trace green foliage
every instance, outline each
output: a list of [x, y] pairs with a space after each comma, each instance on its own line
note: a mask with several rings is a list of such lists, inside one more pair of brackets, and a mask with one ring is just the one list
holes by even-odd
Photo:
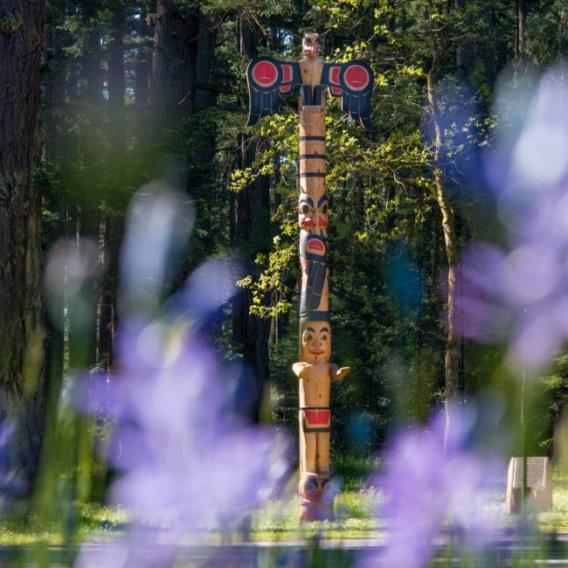
[[[568, 406], [568, 354], [563, 354], [556, 358], [548, 374], [542, 378], [538, 385], [538, 394], [534, 410], [534, 422], [533, 435], [541, 450], [550, 453], [554, 452], [560, 456], [564, 453], [558, 446], [561, 441], [558, 436], [563, 417], [563, 413]], [[557, 439], [555, 448], [555, 435]]]

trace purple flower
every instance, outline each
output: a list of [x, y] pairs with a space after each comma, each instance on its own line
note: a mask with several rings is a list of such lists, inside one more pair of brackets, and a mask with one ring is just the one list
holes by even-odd
[[427, 565], [434, 553], [435, 540], [440, 534], [446, 523], [462, 538], [464, 544], [471, 546], [481, 546], [489, 542], [495, 534], [496, 527], [494, 521], [485, 508], [485, 490], [497, 471], [494, 463], [482, 459], [468, 448], [466, 443], [472, 431], [474, 415], [456, 407], [452, 411], [453, 420], [450, 438], [444, 441], [444, 414], [439, 412], [425, 427], [415, 427], [398, 435], [386, 456], [386, 472], [377, 476], [373, 483], [385, 494], [386, 502], [381, 513], [385, 518], [389, 535], [387, 543], [378, 556], [365, 556], [361, 561], [361, 565], [371, 565], [378, 560], [385, 566], [403, 566], [407, 568], [417, 568]]
[[[110, 384], [101, 375], [100, 390], [90, 383], [91, 408], [101, 408], [100, 395], [111, 398], [110, 411], [117, 425], [105, 455], [120, 475], [110, 489], [110, 502], [125, 507], [133, 517], [133, 530], [129, 533], [126, 547], [129, 555], [135, 554], [142, 544], [161, 543], [154, 554], [168, 554], [164, 542], [171, 544], [175, 556], [175, 545], [184, 533], [213, 527], [225, 530], [241, 516], [269, 499], [288, 473], [288, 442], [271, 428], [252, 426], [239, 414], [238, 401], [233, 397], [238, 367], [221, 363], [203, 339], [187, 330], [176, 330], [175, 326], [162, 329], [160, 343], [146, 354], [146, 368], [139, 364], [111, 377]], [[152, 332], [142, 329], [133, 344], [146, 342], [139, 337]], [[138, 541], [137, 535], [144, 535], [143, 541]], [[168, 565], [157, 561], [151, 565]], [[82, 565], [92, 565], [82, 559]]]
[[[239, 363], [224, 363], [206, 339], [207, 322], [233, 295], [238, 272], [230, 260], [218, 258], [209, 260], [196, 270], [183, 290], [160, 306], [161, 285], [164, 281], [169, 240], [161, 237], [151, 247], [153, 258], [146, 258], [139, 246], [148, 246], [148, 233], [162, 231], [166, 222], [170, 236], [178, 233], [170, 225], [179, 215], [179, 206], [170, 195], [145, 194], [135, 202], [124, 257], [129, 259], [123, 266], [122, 304], [125, 310], [116, 342], [117, 359], [116, 370], [110, 375], [89, 376], [78, 389], [78, 405], [85, 411], [112, 420], [115, 427], [104, 454], [118, 475], [109, 492], [110, 503], [125, 507], [132, 517], [131, 530], [107, 555], [85, 548], [77, 561], [79, 566], [149, 565], [166, 566], [174, 562], [180, 538], [192, 532], [215, 527], [225, 531], [252, 509], [268, 500], [288, 474], [288, 440], [272, 428], [253, 425], [247, 420], [242, 407], [247, 388], [253, 388]], [[142, 231], [140, 224], [149, 223], [148, 232]]]
[[[552, 69], [543, 76], [534, 92], [502, 89], [502, 98], [507, 104], [496, 102], [506, 110], [497, 133], [497, 146], [486, 159], [488, 177], [498, 195], [498, 211], [506, 229], [506, 249], [479, 242], [466, 250], [459, 268], [457, 312], [457, 325], [463, 335], [487, 342], [508, 342], [507, 365], [517, 376], [524, 372], [535, 374], [549, 362], [568, 337], [568, 158], [564, 149], [568, 136], [568, 113], [555, 102], [568, 98], [568, 83], [564, 69]], [[517, 105], [516, 114], [524, 117], [519, 136], [512, 136], [506, 125], [519, 124], [518, 119], [513, 121], [510, 107]]]
[[123, 474], [111, 489], [112, 502], [127, 506], [137, 518], [157, 521], [184, 530], [213, 523], [222, 524], [269, 498], [276, 484], [288, 472], [284, 458], [284, 442], [276, 437], [273, 431], [250, 425], [238, 414], [232, 395], [236, 368], [220, 364], [202, 340], [189, 337], [177, 355], [165, 354], [166, 364], [149, 376], [121, 377], [115, 399], [118, 422], [108, 454], [109, 461]]
[[[490, 159], [487, 164], [489, 177], [494, 183], [494, 188], [504, 202], [527, 202], [526, 197], [531, 195], [535, 198], [542, 194], [555, 189], [565, 181], [568, 170], [568, 158], [564, 149], [568, 141], [568, 115], [564, 106], [557, 103], [565, 99], [568, 93], [568, 82], [565, 65], [550, 68], [538, 82], [531, 78], [524, 82], [514, 78], [510, 81], [502, 81], [496, 100], [495, 109], [499, 119], [496, 135], [497, 145], [495, 153], [501, 157], [499, 165]], [[502, 175], [492, 175], [494, 171]]]
[[0, 506], [4, 506], [7, 500], [15, 496], [22, 494], [27, 488], [25, 483], [14, 468], [12, 462], [12, 454], [11, 449], [12, 439], [16, 430], [15, 424], [9, 420], [5, 419], [0, 422]]
[[562, 343], [568, 336], [568, 270], [558, 248], [550, 247], [538, 241], [533, 241], [513, 249], [509, 254], [491, 244], [477, 243], [465, 251], [459, 270], [459, 285], [456, 323], [463, 336], [475, 338], [484, 342], [496, 342], [508, 340], [507, 364], [518, 375], [525, 369], [532, 374], [549, 362]]

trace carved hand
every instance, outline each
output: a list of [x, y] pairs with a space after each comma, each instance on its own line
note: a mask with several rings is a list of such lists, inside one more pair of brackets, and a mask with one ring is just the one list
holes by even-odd
[[305, 373], [308, 369], [312, 367], [312, 364], [305, 362], [296, 362], [298, 363], [294, 363], [292, 367], [293, 371], [299, 379], [305, 378]]
[[337, 380], [342, 380], [348, 375], [352, 368], [348, 367], [342, 367], [337, 370], [335, 378]]

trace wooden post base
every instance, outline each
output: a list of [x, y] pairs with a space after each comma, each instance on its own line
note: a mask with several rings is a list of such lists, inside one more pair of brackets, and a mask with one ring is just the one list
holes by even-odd
[[304, 522], [328, 520], [334, 520], [333, 501], [330, 503], [322, 500], [318, 502], [309, 501], [302, 498], [300, 505], [299, 521]]
[[303, 476], [299, 484], [300, 506], [299, 520], [302, 522], [309, 521], [334, 520], [334, 493], [330, 491], [328, 486], [329, 478], [321, 478], [314, 474], [308, 474]]

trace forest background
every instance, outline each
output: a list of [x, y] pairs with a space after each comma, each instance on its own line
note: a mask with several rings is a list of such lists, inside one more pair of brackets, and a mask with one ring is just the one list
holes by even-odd
[[[65, 384], [79, 368], [106, 372], [113, 366], [113, 340], [119, 321], [119, 264], [127, 207], [137, 189], [158, 179], [189, 195], [196, 209], [194, 233], [166, 298], [200, 262], [213, 255], [234, 255], [242, 261], [241, 289], [211, 333], [226, 357], [244, 360], [250, 371], [242, 381], [248, 413], [253, 421], [273, 421], [294, 431], [297, 417], [296, 382], [289, 368], [297, 356], [299, 265], [297, 255], [297, 95], [283, 101], [283, 112], [246, 129], [247, 102], [245, 71], [250, 58], [260, 54], [299, 60], [302, 33], [319, 31], [323, 58], [341, 62], [360, 57], [374, 69], [373, 130], [368, 134], [343, 115], [336, 101], [329, 101], [327, 144], [331, 206], [330, 253], [334, 360], [354, 368], [351, 376], [333, 394], [334, 423], [333, 450], [336, 455], [371, 455], [382, 447], [389, 431], [397, 425], [423, 419], [445, 399], [466, 399], [489, 388], [513, 417], [519, 413], [518, 388], [500, 362], [504, 348], [478, 344], [457, 335], [454, 310], [459, 252], [471, 241], [503, 238], [492, 195], [486, 188], [480, 155], [492, 145], [497, 119], [491, 105], [504, 73], [517, 85], [534, 83], [538, 70], [562, 59], [568, 51], [568, 10], [562, 0], [377, 0], [265, 1], [113, 0], [8, 1], [0, 9], [0, 46], [5, 54], [24, 48], [26, 57], [3, 57], [0, 66], [1, 107], [0, 122], [0, 350], [1, 412], [20, 418], [18, 465], [35, 481], [42, 447], [54, 447], [47, 425], [64, 404]], [[70, 239], [80, 251], [96, 242], [98, 264], [75, 295], [47, 297], [41, 292], [48, 252], [60, 238]], [[568, 359], [560, 356], [538, 383], [528, 451], [543, 454], [552, 451], [552, 431], [568, 394]], [[101, 426], [74, 415], [66, 446], [70, 463], [80, 463]], [[96, 482], [75, 484], [84, 500], [99, 496], [108, 478], [102, 463], [88, 470]]]

